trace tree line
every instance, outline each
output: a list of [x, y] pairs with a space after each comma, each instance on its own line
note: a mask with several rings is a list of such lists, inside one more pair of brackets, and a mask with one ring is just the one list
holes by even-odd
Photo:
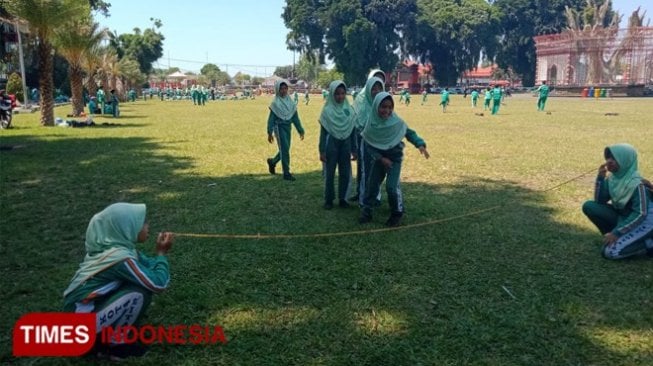
[[369, 69], [375, 67], [392, 71], [402, 59], [408, 58], [433, 65], [433, 78], [442, 85], [454, 85], [463, 72], [474, 68], [482, 61], [488, 64], [495, 63], [502, 69], [509, 70], [522, 80], [524, 85], [531, 86], [535, 83], [535, 45], [533, 39], [535, 35], [560, 33], [567, 26], [566, 9], [589, 19], [599, 4], [610, 2], [607, 19], [612, 12], [611, 0], [550, 0], [546, 1], [512, 0], [336, 0], [329, 1], [310, 0], [287, 0], [281, 16], [288, 30], [287, 47], [323, 64], [326, 58], [332, 59], [338, 72], [343, 73], [345, 82], [352, 85], [362, 85]]

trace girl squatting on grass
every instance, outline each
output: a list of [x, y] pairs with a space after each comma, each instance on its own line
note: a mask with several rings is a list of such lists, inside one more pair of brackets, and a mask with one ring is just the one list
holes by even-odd
[[284, 180], [294, 181], [295, 177], [290, 172], [290, 155], [291, 133], [291, 123], [296, 127], [302, 141], [304, 138], [304, 130], [301, 124], [297, 111], [297, 105], [288, 95], [288, 82], [282, 79], [275, 82], [275, 97], [269, 107], [270, 111], [267, 124], [268, 142], [273, 144], [275, 134], [279, 151], [274, 157], [267, 159], [268, 168], [271, 175], [276, 173], [276, 164], [281, 160]]
[[405, 136], [428, 160], [429, 154], [426, 148], [426, 143], [393, 112], [394, 102], [391, 95], [386, 92], [380, 92], [374, 99], [372, 107], [372, 114], [362, 133], [365, 154], [370, 160], [365, 163], [365, 167], [369, 166], [363, 178], [366, 180], [365, 191], [361, 192], [363, 199], [359, 223], [367, 223], [372, 221], [372, 209], [380, 190], [383, 180], [387, 178], [386, 187], [391, 214], [385, 226], [399, 226], [404, 210], [400, 182], [400, 177], [404, 144], [402, 140]]
[[[159, 233], [156, 243], [156, 257], [150, 257], [136, 250], [136, 243], [144, 243], [149, 235], [149, 225], [146, 221], [146, 208], [145, 204], [114, 203], [92, 217], [87, 229], [85, 243], [86, 255], [70, 284], [64, 292], [64, 311], [80, 313], [96, 313], [98, 334], [106, 327], [116, 327], [137, 324], [149, 305], [153, 293], [160, 293], [166, 289], [170, 279], [169, 266], [166, 256], [174, 241], [174, 235], [169, 232]], [[109, 346], [101, 344], [99, 334], [93, 352], [105, 354], [114, 359], [142, 355], [145, 351], [141, 346], [133, 344], [117, 344]]]
[[597, 227], [604, 236], [603, 256], [608, 259], [620, 259], [648, 252], [653, 254], [653, 194], [650, 190], [650, 183], [642, 178], [638, 171], [637, 153], [634, 147], [628, 144], [617, 144], [605, 148], [604, 153], [605, 163], [600, 166], [596, 180], [594, 200], [585, 202], [582, 208], [583, 212]]
[[351, 160], [357, 160], [357, 146], [356, 135], [354, 131], [354, 113], [346, 97], [346, 84], [339, 79], [330, 83], [326, 104], [322, 110], [319, 120], [321, 127], [320, 131], [319, 150], [320, 161], [324, 162], [325, 194], [324, 209], [332, 209], [333, 201], [335, 197], [334, 186], [335, 171], [337, 165], [339, 178], [338, 189], [339, 206], [345, 208], [350, 206], [346, 201], [351, 181]]

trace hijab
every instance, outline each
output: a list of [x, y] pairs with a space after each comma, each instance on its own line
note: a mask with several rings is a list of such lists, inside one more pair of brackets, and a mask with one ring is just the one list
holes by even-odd
[[337, 139], [342, 140], [347, 139], [351, 134], [354, 127], [354, 113], [346, 97], [342, 103], [337, 103], [335, 99], [335, 93], [337, 88], [341, 86], [345, 88], [346, 92], [346, 84], [341, 80], [337, 80], [330, 83], [329, 88], [329, 94], [325, 105], [322, 110], [319, 120], [320, 124], [326, 129], [328, 133]]
[[287, 94], [283, 98], [280, 94], [280, 88], [282, 84], [289, 85], [288, 81], [284, 79], [280, 79], [275, 82], [275, 96], [272, 102], [269, 107], [272, 112], [279, 118], [286, 121], [291, 119], [295, 113], [297, 107], [296, 105]]
[[355, 120], [356, 126], [359, 130], [363, 129], [368, 121], [370, 112], [374, 98], [372, 96], [371, 92], [372, 88], [376, 83], [380, 83], [382, 87], [381, 91], [385, 90], [383, 81], [377, 77], [372, 77], [367, 80], [364, 90], [356, 98], [354, 107], [356, 112], [356, 116]]
[[384, 85], [385, 85], [386, 78], [386, 74], [380, 69], [374, 69], [370, 71], [367, 78], [369, 79], [373, 77], [379, 77], [375, 75], [381, 73], [383, 76], [381, 79]]
[[608, 147], [619, 167], [618, 171], [613, 173], [607, 178], [609, 191], [613, 206], [618, 209], [623, 209], [630, 200], [636, 188], [640, 184], [642, 178], [638, 170], [637, 152], [633, 146], [625, 143], [612, 145]]
[[385, 92], [381, 92], [376, 95], [373, 102], [369, 120], [361, 134], [365, 142], [378, 149], [383, 150], [387, 150], [399, 144], [406, 134], [407, 126], [405, 122], [393, 111], [391, 115], [386, 119], [380, 118], [378, 110], [382, 102], [386, 99], [392, 100], [391, 94]]
[[86, 255], [78, 270], [75, 274], [69, 286], [64, 292], [64, 296], [72, 292], [90, 278], [117, 263], [129, 258], [137, 258], [138, 254], [135, 247], [138, 235], [145, 223], [146, 209], [146, 204], [114, 203], [92, 217], [88, 225], [85, 243]]

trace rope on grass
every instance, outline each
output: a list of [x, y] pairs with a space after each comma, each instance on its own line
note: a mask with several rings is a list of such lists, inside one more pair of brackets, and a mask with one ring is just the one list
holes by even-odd
[[[378, 228], [374, 229], [347, 231], [322, 233], [302, 234], [214, 234], [189, 233], [174, 233], [175, 236], [180, 237], [211, 238], [234, 239], [284, 239], [317, 238], [348, 236], [387, 232], [408, 229], [452, 221], [478, 215], [495, 210], [504, 206], [506, 204], [502, 204], [487, 208], [473, 211], [467, 213], [446, 218], [431, 220], [419, 223], [405, 225], [394, 227]], [[544, 193], [560, 187], [578, 179], [596, 170], [597, 169], [593, 169], [566, 181], [555, 186], [539, 191]]]

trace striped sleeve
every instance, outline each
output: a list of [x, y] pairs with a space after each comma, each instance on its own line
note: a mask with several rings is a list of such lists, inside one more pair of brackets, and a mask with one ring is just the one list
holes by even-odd
[[646, 188], [643, 184], [637, 185], [637, 187], [631, 199], [632, 205], [632, 211], [619, 227], [618, 227], [613, 230], [614, 235], [621, 236], [638, 227], [646, 218], [648, 211], [648, 198]]
[[142, 260], [130, 258], [125, 260], [122, 265], [118, 267], [121, 279], [145, 288], [150, 291], [155, 293], [159, 293], [165, 290], [168, 286], [170, 278], [169, 271], [169, 266], [165, 255], [152, 258], [145, 258]]

